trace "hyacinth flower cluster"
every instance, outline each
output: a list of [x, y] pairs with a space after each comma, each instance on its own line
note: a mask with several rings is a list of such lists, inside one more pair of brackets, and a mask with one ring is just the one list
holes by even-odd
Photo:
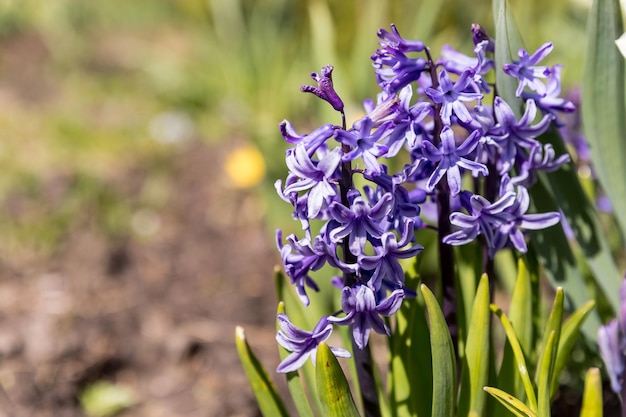
[[[339, 275], [333, 282], [341, 291], [341, 311], [320, 318], [313, 331], [300, 330], [283, 314], [279, 315], [278, 343], [291, 352], [278, 366], [278, 372], [293, 372], [314, 356], [318, 345], [329, 338], [334, 326], [350, 326], [355, 348], [366, 348], [371, 331], [389, 335], [385, 317], [392, 316], [414, 292], [406, 288], [401, 260], [415, 257], [424, 248], [416, 241], [415, 232], [425, 227], [438, 231], [440, 244], [447, 247], [478, 241], [484, 247], [486, 262], [491, 262], [498, 251], [511, 247], [523, 253], [527, 250], [525, 231], [547, 228], [561, 221], [558, 212], [528, 214], [530, 203], [528, 188], [537, 180], [537, 173], [554, 171], [570, 160], [568, 155], [556, 155], [552, 147], [537, 140], [546, 130], [560, 126], [559, 114], [575, 110], [572, 102], [560, 97], [560, 66], [549, 67], [540, 64], [553, 48], [549, 42], [531, 54], [521, 49], [517, 60], [505, 65], [502, 71], [519, 82], [516, 93], [523, 108], [513, 110], [518, 103], [508, 103], [497, 95], [493, 83], [495, 42], [479, 24], [472, 27], [473, 52], [470, 56], [445, 46], [438, 61], [433, 59], [429, 49], [421, 41], [404, 39], [393, 24], [390, 30], [378, 30], [379, 47], [371, 57], [380, 91], [376, 99], [364, 101], [365, 116], [347, 127], [343, 101], [334, 89], [331, 65], [311, 75], [318, 85], [300, 88], [328, 102], [341, 115], [342, 125], [326, 124], [307, 134], [298, 133], [288, 121], [280, 123], [280, 132], [291, 147], [286, 151], [287, 179], [275, 182], [279, 196], [294, 207], [293, 216], [302, 224], [302, 234], [283, 237], [279, 229], [276, 239], [285, 271], [303, 304], [309, 305], [308, 291], [319, 289], [314, 276], [325, 264], [335, 268]], [[349, 356], [344, 349], [333, 349], [337, 356]], [[453, 266], [452, 258], [441, 264]]]

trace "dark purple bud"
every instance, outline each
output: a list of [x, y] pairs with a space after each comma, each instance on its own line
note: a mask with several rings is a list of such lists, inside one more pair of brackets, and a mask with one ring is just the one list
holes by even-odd
[[311, 73], [311, 78], [317, 82], [318, 87], [307, 85], [301, 86], [301, 91], [315, 94], [318, 97], [326, 101], [337, 111], [343, 113], [344, 105], [341, 99], [335, 91], [333, 85], [332, 76], [333, 66], [327, 65], [321, 69], [321, 75], [315, 72]]
[[479, 24], [473, 23], [471, 29], [473, 34], [472, 38], [474, 45], [477, 45], [485, 40], [489, 41], [487, 48], [487, 51], [493, 53], [495, 52], [495, 41], [488, 34], [485, 28]]

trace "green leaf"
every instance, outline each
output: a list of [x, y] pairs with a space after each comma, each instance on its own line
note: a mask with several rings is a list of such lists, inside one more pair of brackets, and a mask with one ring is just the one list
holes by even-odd
[[[533, 292], [533, 284], [531, 275], [524, 261], [520, 258], [518, 261], [518, 270], [514, 288], [513, 288], [509, 310], [509, 320], [514, 328], [516, 337], [522, 350], [529, 355], [534, 346], [533, 335], [533, 328], [534, 324], [532, 319], [535, 315], [533, 312], [533, 300], [536, 296]], [[515, 354], [509, 342], [506, 342], [497, 381], [497, 386], [501, 389], [509, 393], [518, 398], [524, 398], [524, 393], [525, 389], [522, 382], [518, 377], [518, 366]]]
[[503, 405], [510, 411], [514, 414], [519, 417], [537, 417], [537, 414], [527, 407], [523, 402], [509, 394], [499, 389], [491, 387], [485, 387], [484, 390], [496, 398]]
[[591, 300], [590, 301], [570, 315], [563, 325], [561, 331], [557, 356], [555, 364], [555, 369], [551, 386], [551, 397], [555, 396], [558, 386], [558, 377], [570, 359], [570, 353], [576, 341], [580, 335], [579, 332], [583, 323], [595, 306], [595, 301]]
[[[430, 346], [430, 336], [424, 308], [424, 300], [419, 291], [413, 303], [404, 302], [396, 315], [396, 324], [390, 340], [390, 373], [388, 377], [391, 408], [392, 415], [400, 417], [417, 416], [429, 416], [432, 408], [432, 360], [430, 348], [425, 350], [424, 346]], [[407, 280], [408, 288], [416, 288], [412, 281]]]
[[[568, 299], [572, 304], [572, 308], [577, 308], [585, 304], [591, 297], [589, 293], [585, 279], [582, 274], [562, 228], [556, 226], [547, 229], [533, 231], [529, 247], [544, 266], [546, 275], [553, 287], [562, 286], [568, 289]], [[553, 211], [559, 208], [553, 196], [540, 176], [540, 180], [533, 187], [530, 192], [533, 204], [538, 212], [544, 212]], [[601, 247], [601, 234], [593, 231], [593, 223], [588, 223], [580, 216], [575, 223], [593, 233], [584, 244], [581, 240], [581, 245], [587, 244], [596, 246], [595, 254], [601, 256], [604, 251]], [[592, 320], [587, 322], [583, 330], [590, 341], [594, 340], [600, 323], [599, 317], [592, 315]], [[579, 200], [563, 198], [558, 200], [564, 212], [576, 210], [574, 204]], [[576, 176], [563, 183], [560, 188], [574, 189], [580, 186]], [[563, 167], [558, 171], [550, 175], [560, 174], [570, 167]], [[596, 272], [596, 278], [605, 279], [612, 277], [598, 277]], [[612, 306], [614, 301], [612, 296], [611, 300]]]
[[537, 401], [532, 382], [528, 373], [528, 369], [522, 348], [511, 323], [501, 309], [494, 305], [491, 305], [491, 310], [499, 318], [504, 329], [509, 343], [513, 352], [519, 375], [522, 381], [529, 404], [531, 410], [536, 411], [537, 409]]
[[489, 374], [490, 336], [490, 321], [491, 317], [489, 305], [490, 300], [488, 275], [483, 274], [480, 281], [473, 304], [465, 352], [463, 379], [461, 386], [458, 415], [464, 416], [474, 411], [477, 415], [482, 415], [485, 404], [485, 393], [483, 389], [487, 383]]
[[626, 237], [626, 162], [626, 134], [625, 77], [624, 60], [614, 41], [624, 33], [619, 0], [595, 0], [589, 15], [587, 24], [588, 40], [583, 81], [582, 112], [585, 135], [590, 145], [594, 169], [613, 206], [613, 211], [621, 227], [622, 235]]
[[[619, 307], [619, 299], [614, 288], [620, 285], [620, 273], [612, 257], [611, 250], [594, 208], [584, 190], [572, 163], [568, 163], [558, 170], [547, 175], [539, 174], [539, 181], [530, 191], [534, 207], [539, 211], [544, 212], [561, 209], [569, 224], [600, 289], [604, 292], [616, 312]], [[533, 232], [539, 253], [545, 266], [549, 269], [551, 282], [555, 286], [559, 285], [568, 289], [568, 296], [574, 303], [574, 309], [582, 306], [590, 297], [586, 289], [586, 283], [575, 260], [563, 231], [554, 227], [541, 231]], [[563, 140], [555, 129], [538, 138], [544, 143], [550, 143], [554, 148], [557, 155], [567, 153]], [[589, 324], [585, 330], [591, 340], [595, 340], [599, 320], [594, 318], [595, 325]]]
[[587, 372], [585, 379], [582, 408], [581, 409], [580, 417], [602, 417], [603, 415], [602, 382], [599, 368], [590, 368]]
[[[564, 293], [562, 287], [557, 287], [553, 307], [547, 320], [539, 351], [539, 355], [537, 361], [538, 370], [535, 374], [535, 383], [539, 386], [539, 380], [542, 376], [541, 372], [539, 372], [539, 368], [543, 365], [544, 357], [547, 353], [548, 340], [554, 333], [554, 342], [555, 348], [549, 354], [555, 357], [550, 358], [550, 363], [554, 362], [556, 359], [560, 338], [563, 316], [563, 311]], [[550, 393], [550, 386], [547, 386], [547, 392]], [[538, 393], [542, 393], [541, 388]]]
[[[308, 400], [303, 382], [298, 371], [293, 371], [285, 374], [287, 381], [288, 388], [290, 392], [293, 402], [300, 417], [313, 417], [314, 415]], [[281, 360], [285, 359], [290, 353], [280, 345], [278, 346], [279, 354]], [[285, 313], [285, 309], [284, 302], [280, 301], [278, 307], [277, 314]], [[277, 330], [279, 328], [277, 320]]]
[[288, 413], [274, 385], [263, 366], [259, 361], [252, 351], [246, 339], [243, 327], [237, 326], [235, 333], [236, 345], [239, 357], [262, 414], [266, 417], [287, 417]]
[[316, 359], [316, 381], [318, 393], [322, 407], [322, 412], [324, 416], [333, 417], [360, 417], [347, 380], [338, 361], [326, 343], [322, 342], [317, 348]]
[[447, 324], [436, 298], [426, 285], [422, 284], [421, 291], [424, 298], [429, 318], [430, 328], [432, 363], [433, 369], [437, 371], [433, 373], [432, 417], [454, 417], [456, 390], [456, 362], [454, 349]]
[[543, 417], [550, 417], [550, 386], [552, 379], [555, 357], [557, 338], [556, 331], [552, 330], [545, 341], [545, 345], [543, 350], [537, 373], [538, 385], [538, 410], [537, 414]]
[[517, 52], [524, 47], [522, 38], [512, 15], [510, 6], [508, 0], [493, 0], [492, 5], [495, 22], [496, 33], [495, 40], [496, 87], [498, 95], [508, 103], [517, 117], [521, 116], [522, 101], [515, 94], [517, 88], [518, 80], [505, 74], [503, 70], [503, 65], [517, 59]]

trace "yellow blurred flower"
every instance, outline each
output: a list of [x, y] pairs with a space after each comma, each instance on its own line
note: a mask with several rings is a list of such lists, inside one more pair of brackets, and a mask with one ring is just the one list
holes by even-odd
[[225, 167], [226, 173], [236, 188], [246, 188], [251, 187], [259, 183], [263, 178], [265, 174], [265, 162], [263, 157], [258, 149], [251, 145], [245, 145], [232, 151], [226, 158]]

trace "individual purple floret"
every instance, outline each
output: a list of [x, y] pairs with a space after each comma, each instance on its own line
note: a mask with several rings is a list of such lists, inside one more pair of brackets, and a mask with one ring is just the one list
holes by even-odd
[[504, 72], [509, 75], [518, 79], [519, 83], [518, 87], [516, 91], [516, 96], [520, 97], [525, 87], [529, 87], [531, 90], [535, 91], [540, 95], [546, 95], [546, 87], [541, 78], [547, 78], [550, 74], [550, 69], [546, 66], [538, 66], [537, 64], [551, 52], [553, 48], [553, 43], [546, 43], [530, 56], [526, 50], [518, 50], [519, 61], [512, 63], [503, 65]]
[[408, 41], [402, 38], [394, 25], [391, 25], [392, 32], [389, 32], [384, 29], [380, 29], [378, 33], [380, 47], [371, 58], [376, 71], [377, 80], [382, 89], [389, 94], [394, 94], [410, 83], [418, 79], [421, 73], [426, 70], [427, 64], [426, 60], [420, 57], [416, 58], [411, 58], [406, 55], [407, 52], [420, 52], [425, 49], [424, 44], [419, 41]]
[[518, 152], [524, 152], [524, 149], [529, 150], [539, 144], [535, 139], [549, 128], [552, 117], [546, 114], [537, 124], [532, 125], [537, 113], [537, 108], [534, 100], [527, 100], [525, 113], [519, 121], [517, 119], [510, 106], [500, 97], [494, 98], [494, 110], [496, 115], [496, 119], [500, 126], [503, 133], [499, 136], [495, 138], [498, 145], [502, 147], [500, 166], [500, 174], [508, 173], [512, 168], [515, 162]]
[[342, 310], [346, 313], [345, 317], [339, 318], [332, 316], [328, 317], [328, 321], [342, 325], [353, 325], [352, 336], [358, 348], [362, 349], [367, 345], [371, 329], [378, 333], [390, 335], [389, 329], [383, 320], [381, 316], [391, 316], [400, 308], [404, 295], [404, 291], [400, 289], [393, 291], [385, 300], [377, 300], [375, 292], [372, 288], [367, 285], [358, 285], [354, 287], [343, 287], [341, 300]]
[[557, 117], [558, 112], [570, 113], [575, 111], [576, 108], [574, 104], [569, 100], [560, 96], [561, 92], [561, 71], [562, 65], [556, 65], [552, 67], [546, 85], [545, 94], [536, 93], [523, 91], [522, 96], [523, 100], [533, 99], [542, 112], [554, 115], [556, 121], [561, 125]]
[[601, 356], [606, 366], [607, 373], [609, 374], [612, 390], [618, 394], [623, 394], [624, 385], [626, 377], [626, 279], [626, 275], [620, 288], [620, 310], [618, 316], [605, 325], [601, 326], [598, 331], [598, 344]]
[[463, 102], [472, 101], [479, 101], [483, 98], [482, 94], [474, 92], [468, 92], [467, 88], [473, 80], [474, 71], [470, 69], [463, 72], [455, 84], [450, 78], [446, 70], [442, 69], [439, 74], [438, 79], [440, 85], [436, 88], [426, 88], [426, 95], [431, 98], [434, 103], [441, 104], [440, 114], [443, 122], [446, 126], [451, 124], [451, 117], [454, 112], [457, 118], [463, 122], [468, 123], [471, 121], [471, 115], [467, 108]]
[[301, 92], [309, 92], [326, 101], [338, 112], [343, 112], [344, 106], [343, 102], [334, 89], [332, 78], [332, 72], [335, 67], [329, 65], [322, 68], [321, 75], [315, 72], [311, 73], [311, 78], [317, 82], [318, 87], [307, 85], [301, 86]]
[[[526, 188], [522, 186], [517, 186], [517, 193], [515, 201], [511, 206], [506, 208], [506, 212], [511, 215], [509, 220], [498, 225], [495, 230], [493, 240], [493, 246], [490, 250], [490, 257], [495, 256], [495, 252], [506, 247], [510, 244], [521, 253], [527, 253], [527, 247], [522, 230], [541, 230], [555, 225], [561, 221], [561, 215], [557, 212], [553, 212], [534, 214], [526, 214], [530, 204], [530, 200], [528, 192]], [[506, 177], [503, 180], [503, 188], [512, 189], [513, 185], [506, 186], [509, 181]]]
[[393, 125], [393, 122], [387, 122], [380, 126], [372, 133], [373, 123], [370, 118], [366, 117], [354, 123], [354, 128], [349, 131], [340, 129], [335, 132], [335, 137], [341, 144], [349, 146], [351, 151], [342, 155], [342, 162], [352, 161], [360, 157], [362, 158], [368, 173], [376, 175], [381, 172], [381, 167], [376, 158], [383, 155], [388, 151], [388, 147], [377, 142], [389, 133]]
[[405, 223], [403, 232], [399, 241], [394, 233], [390, 232], [383, 234], [379, 242], [374, 247], [375, 255], [363, 255], [359, 257], [358, 262], [360, 269], [373, 271], [369, 279], [368, 283], [372, 288], [379, 289], [383, 279], [393, 282], [399, 287], [404, 286], [404, 273], [398, 259], [404, 259], [416, 256], [423, 248], [421, 245], [417, 244], [403, 250], [413, 239], [413, 221], [410, 220]]
[[480, 136], [480, 131], [476, 130], [468, 137], [464, 141], [459, 147], [457, 147], [452, 129], [446, 126], [441, 133], [441, 143], [439, 149], [427, 140], [422, 143], [422, 149], [424, 157], [428, 160], [439, 163], [428, 180], [427, 187], [427, 191], [432, 191], [440, 180], [446, 175], [448, 184], [453, 195], [457, 195], [461, 190], [461, 168], [466, 169], [483, 176], [489, 174], [485, 165], [473, 161], [464, 157], [471, 153], [477, 147]]
[[350, 208], [344, 206], [338, 202], [334, 202], [330, 205], [329, 212], [333, 219], [337, 222], [337, 226], [328, 232], [328, 236], [332, 242], [338, 242], [342, 239], [347, 237], [349, 240], [349, 248], [351, 253], [357, 256], [362, 254], [366, 243], [369, 237], [380, 239], [384, 231], [378, 223], [392, 210], [392, 195], [386, 192], [374, 206], [370, 206], [362, 196], [358, 195], [352, 198]]
[[338, 168], [341, 161], [341, 151], [338, 147], [325, 154], [319, 161], [312, 160], [307, 153], [306, 148], [304, 144], [299, 144], [294, 148], [287, 150], [286, 163], [291, 173], [300, 179], [290, 184], [284, 188], [283, 194], [287, 195], [293, 193], [307, 191], [308, 195], [307, 201], [308, 211], [308, 218], [316, 218], [320, 212], [324, 204], [330, 203], [337, 194], [336, 187], [336, 183], [333, 183], [339, 176]]
[[[300, 329], [295, 326], [283, 312], [277, 316], [278, 323], [280, 328], [276, 336], [276, 340], [282, 347], [291, 352], [278, 366], [277, 372], [282, 373], [292, 372], [303, 366], [309, 356], [315, 365], [316, 350], [320, 343], [325, 342], [330, 336], [334, 325], [329, 321], [327, 316], [323, 316], [312, 331], [305, 331]], [[330, 347], [333, 354], [338, 357], [351, 357], [350, 353], [346, 350], [340, 348]]]

